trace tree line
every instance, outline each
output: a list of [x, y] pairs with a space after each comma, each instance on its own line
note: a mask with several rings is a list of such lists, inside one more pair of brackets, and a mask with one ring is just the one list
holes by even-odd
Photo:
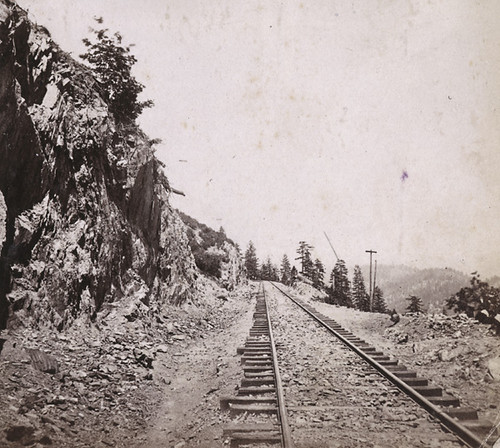
[[327, 303], [354, 308], [363, 311], [370, 311], [382, 313], [387, 313], [388, 311], [382, 291], [377, 285], [374, 290], [372, 307], [370, 304], [370, 298], [365, 286], [363, 275], [359, 266], [355, 265], [352, 286], [349, 279], [347, 267], [344, 260], [338, 260], [330, 275], [329, 284], [325, 285], [325, 267], [321, 260], [312, 256], [313, 246], [305, 241], [300, 241], [296, 250], [300, 271], [296, 267], [291, 265], [290, 260], [285, 253], [282, 258], [280, 267], [273, 265], [269, 257], [260, 266], [254, 244], [250, 241], [245, 254], [245, 265], [248, 278], [254, 280], [264, 280], [279, 281], [287, 285], [293, 285], [298, 278], [310, 282], [312, 286], [327, 293]]
[[[314, 287], [327, 293], [327, 303], [348, 307], [364, 311], [370, 311], [382, 313], [396, 313], [389, 311], [380, 286], [374, 286], [372, 305], [368, 294], [360, 265], [355, 265], [351, 283], [345, 261], [339, 258], [330, 274], [328, 285], [324, 284], [325, 268], [321, 260], [312, 256], [313, 246], [304, 241], [300, 241], [296, 253], [300, 271], [292, 265], [287, 255], [283, 255], [280, 266], [274, 265], [269, 257], [260, 265], [254, 244], [250, 241], [244, 257], [245, 265], [248, 279], [261, 280], [279, 281], [286, 285], [294, 285], [298, 279], [310, 282]], [[492, 286], [481, 280], [478, 272], [473, 272], [469, 287], [463, 288], [446, 301], [446, 306], [456, 312], [461, 312], [485, 322], [494, 324], [500, 329], [500, 288]], [[410, 313], [424, 313], [423, 299], [415, 295], [410, 295], [404, 299], [407, 303], [406, 311]]]
[[267, 257], [266, 261], [260, 264], [256, 254], [256, 249], [252, 241], [250, 241], [244, 255], [244, 261], [247, 277], [252, 280], [261, 280], [278, 281], [291, 286], [293, 279], [297, 277], [297, 271], [295, 267], [292, 267], [287, 255], [284, 255], [280, 267], [272, 263], [270, 257]]

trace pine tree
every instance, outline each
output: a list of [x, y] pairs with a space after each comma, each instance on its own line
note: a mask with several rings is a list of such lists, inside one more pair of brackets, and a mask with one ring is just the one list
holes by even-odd
[[306, 257], [304, 261], [304, 275], [312, 281], [315, 274], [315, 265], [311, 257], [311, 253], [306, 253]]
[[296, 252], [300, 255], [295, 259], [300, 260], [301, 264], [301, 273], [309, 278], [313, 277], [312, 276], [312, 272], [314, 265], [311, 258], [311, 252], [310, 252], [313, 247], [304, 241], [299, 241], [299, 247]]
[[248, 278], [252, 280], [258, 279], [259, 275], [258, 260], [256, 254], [256, 250], [254, 245], [252, 241], [250, 241], [247, 249], [245, 253], [245, 266]]
[[325, 270], [324, 266], [321, 261], [317, 258], [313, 264], [313, 268], [311, 274], [311, 279], [313, 282], [313, 286], [318, 289], [322, 288], [324, 285], [323, 283]]
[[418, 297], [414, 295], [410, 296], [405, 299], [409, 302], [409, 304], [406, 309], [408, 312], [413, 313], [423, 313], [423, 304], [421, 298]]
[[293, 266], [291, 270], [291, 279], [290, 283], [292, 286], [296, 283], [298, 276], [298, 272], [295, 266]]
[[[103, 91], [104, 100], [108, 103], [110, 111], [114, 114], [116, 119], [120, 121], [136, 119], [144, 109], [152, 106], [153, 102], [149, 100], [144, 102], [138, 101], [138, 96], [145, 87], [133, 77], [131, 71], [137, 60], [130, 52], [130, 47], [122, 46], [122, 36], [117, 32], [112, 35], [108, 34], [109, 29], [103, 28], [97, 30], [90, 28], [95, 36], [95, 43], [86, 38], [82, 40], [87, 48], [86, 53], [82, 54], [81, 58], [87, 61], [92, 68]], [[103, 22], [102, 18], [95, 18], [96, 22], [101, 26]]]
[[370, 311], [370, 299], [367, 293], [362, 273], [360, 268], [357, 264], [354, 269], [353, 281], [352, 290], [352, 299], [356, 308], [362, 311]]
[[291, 266], [288, 258], [286, 254], [284, 254], [282, 259], [281, 266], [281, 282], [286, 285], [289, 285], [291, 282]]
[[382, 290], [377, 286], [376, 285], [374, 290], [373, 307], [373, 312], [383, 313], [387, 313], [388, 311], [386, 303], [383, 294]]
[[352, 307], [352, 304], [350, 288], [350, 282], [348, 276], [348, 271], [344, 260], [338, 260], [333, 270], [331, 275], [332, 287], [332, 303], [342, 306]]
[[333, 304], [335, 304], [334, 295], [334, 271], [333, 269], [330, 273], [329, 282], [327, 288], [328, 297], [326, 299], [326, 303]]

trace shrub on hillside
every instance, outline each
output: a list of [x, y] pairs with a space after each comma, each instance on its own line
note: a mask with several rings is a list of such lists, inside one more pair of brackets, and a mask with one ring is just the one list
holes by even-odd
[[204, 250], [201, 247], [193, 251], [193, 255], [195, 259], [195, 263], [200, 270], [205, 273], [214, 277], [219, 278], [221, 277], [221, 264], [224, 260], [224, 256], [216, 253]]
[[463, 312], [470, 317], [481, 317], [480, 313], [486, 318], [493, 318], [500, 313], [500, 288], [496, 288], [481, 280], [478, 273], [474, 271], [470, 282], [470, 286], [463, 288], [447, 300], [447, 307], [457, 312]]
[[189, 240], [189, 244], [194, 257], [196, 266], [206, 274], [217, 278], [221, 278], [221, 269], [222, 263], [228, 262], [229, 258], [222, 248], [226, 242], [231, 245], [236, 246], [233, 241], [227, 237], [222, 226], [219, 231], [216, 231], [206, 225], [187, 215], [179, 211], [179, 215], [187, 227], [187, 235]]

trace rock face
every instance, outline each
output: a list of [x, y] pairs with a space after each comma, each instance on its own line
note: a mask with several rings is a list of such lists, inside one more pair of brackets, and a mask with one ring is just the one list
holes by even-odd
[[133, 123], [118, 123], [109, 112], [91, 72], [59, 49], [45, 30], [30, 24], [23, 11], [7, 0], [0, 1], [0, 328], [21, 323], [20, 317], [33, 319], [38, 324], [51, 324], [60, 329], [80, 317], [94, 319], [106, 304], [134, 297], [146, 305], [183, 302], [190, 296], [197, 273], [193, 257], [189, 248], [184, 225], [169, 203], [170, 187], [146, 135]]
[[225, 242], [222, 248], [226, 255], [225, 262], [221, 262], [221, 276], [222, 284], [225, 288], [230, 290], [234, 289], [237, 284], [240, 283], [241, 279], [245, 277], [244, 272], [244, 264], [241, 255], [235, 246], [227, 242]]

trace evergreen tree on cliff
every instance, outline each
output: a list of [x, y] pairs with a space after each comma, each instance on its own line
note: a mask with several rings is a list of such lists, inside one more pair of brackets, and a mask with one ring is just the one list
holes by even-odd
[[247, 273], [247, 277], [252, 280], [258, 279], [259, 275], [258, 260], [256, 254], [256, 250], [254, 245], [252, 241], [250, 241], [247, 249], [245, 253], [245, 266]]
[[291, 282], [291, 266], [288, 258], [286, 254], [284, 254], [282, 259], [281, 266], [281, 282], [286, 285], [289, 285]]
[[306, 258], [304, 261], [304, 275], [312, 281], [315, 274], [315, 265], [311, 257], [311, 253], [308, 253]]
[[370, 299], [368, 294], [367, 294], [363, 276], [360, 268], [357, 264], [354, 269], [353, 281], [352, 292], [352, 299], [356, 308], [362, 311], [370, 311]]
[[[138, 61], [130, 52], [130, 47], [122, 45], [122, 36], [117, 32], [110, 36], [108, 28], [95, 29], [90, 28], [95, 37], [94, 43], [86, 38], [82, 40], [88, 50], [80, 57], [88, 62], [92, 68], [103, 91], [104, 100], [108, 103], [110, 110], [118, 121], [135, 120], [145, 108], [151, 107], [153, 103], [149, 100], [144, 102], [138, 101], [138, 97], [145, 87], [132, 76], [132, 67]], [[103, 18], [96, 18], [97, 24], [103, 25]]]
[[262, 264], [261, 273], [261, 280], [275, 281], [279, 281], [279, 271], [276, 265], [273, 264], [270, 258], [271, 257], [267, 257], [266, 262]]
[[267, 257], [266, 261], [263, 263], [261, 269], [260, 274], [260, 278], [263, 280], [273, 280], [273, 266], [271, 261], [269, 257]]
[[338, 260], [336, 263], [331, 275], [332, 287], [332, 303], [342, 306], [352, 307], [352, 304], [350, 288], [350, 282], [348, 276], [348, 270], [345, 264], [345, 260]]
[[272, 267], [272, 281], [279, 281], [280, 279], [280, 271], [278, 268], [278, 266], [273, 264]]

